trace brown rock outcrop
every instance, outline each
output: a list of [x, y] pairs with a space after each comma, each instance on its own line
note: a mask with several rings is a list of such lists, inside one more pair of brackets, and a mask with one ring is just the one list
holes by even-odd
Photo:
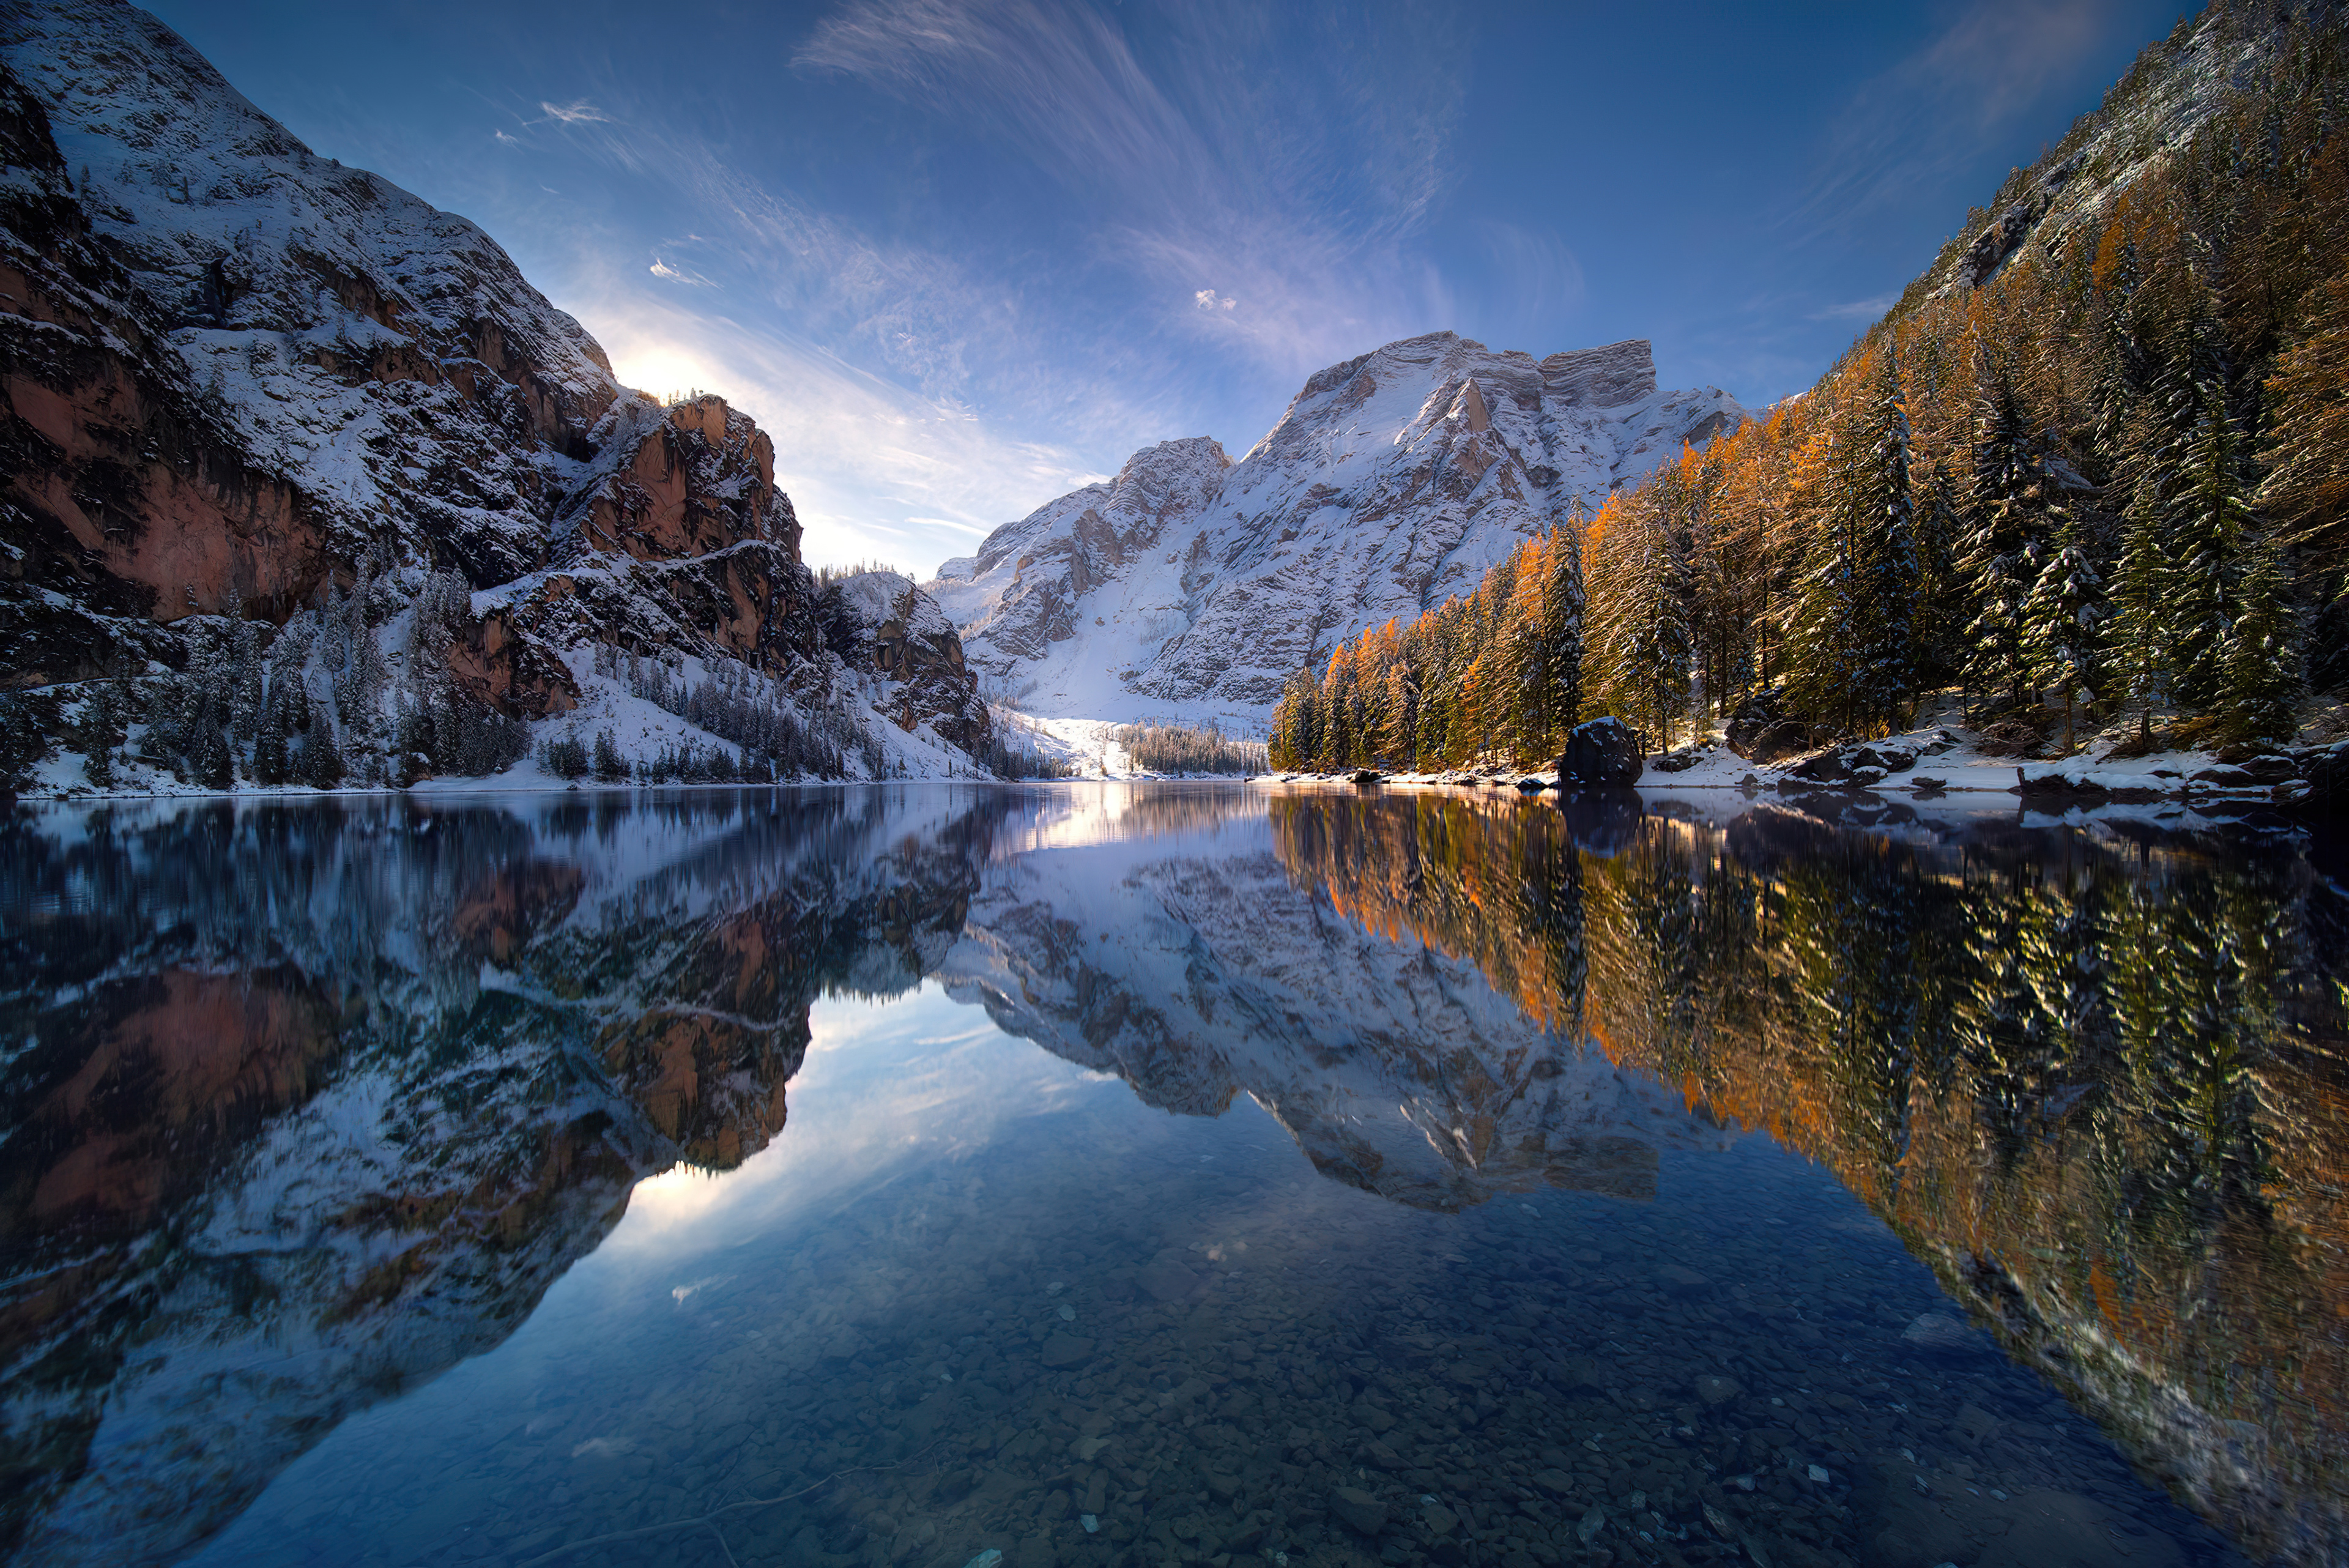
[[[775, 482], [773, 441], [718, 396], [667, 406], [617, 386], [601, 348], [530, 286], [487, 234], [374, 176], [313, 155], [152, 17], [125, 6], [69, 1], [12, 13], [0, 75], [0, 687], [47, 687], [162, 662], [185, 669], [226, 613], [275, 623], [367, 576], [393, 589], [367, 608], [374, 626], [433, 570], [462, 576], [471, 609], [443, 589], [428, 665], [400, 664], [411, 706], [456, 695], [514, 718], [544, 719], [580, 702], [568, 659], [586, 643], [741, 661], [777, 680], [804, 711], [838, 706], [795, 514]], [[947, 734], [985, 737], [984, 710], [953, 691], [933, 698], [924, 654], [915, 708]], [[65, 133], [113, 152], [74, 179], [57, 148]]]

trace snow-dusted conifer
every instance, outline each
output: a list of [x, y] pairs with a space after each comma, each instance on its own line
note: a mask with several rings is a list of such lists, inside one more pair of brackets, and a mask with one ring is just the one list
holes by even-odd
[[2099, 659], [2103, 624], [2109, 615], [2104, 584], [2090, 557], [2075, 516], [2063, 512], [2059, 530], [2023, 608], [2025, 649], [2033, 688], [2057, 691], [2065, 714], [2064, 746], [2068, 753], [2074, 742], [2075, 701], [2094, 698], [2101, 680]]
[[2247, 550], [2240, 607], [2226, 647], [2220, 709], [2227, 734], [2238, 741], [2289, 738], [2295, 726], [2294, 710], [2303, 690], [2302, 626], [2292, 598], [2282, 555], [2272, 540], [2258, 539]]
[[1972, 618], [1967, 628], [1966, 682], [1980, 700], [2022, 706], [2029, 685], [2029, 661], [2025, 651], [2023, 604], [2038, 576], [2043, 477], [2018, 404], [2011, 371], [2004, 361], [1985, 354], [1974, 418], [1971, 487], [1957, 564], [1969, 584]]
[[2183, 452], [2167, 530], [2169, 567], [2165, 587], [2178, 692], [2183, 701], [2198, 706], [2214, 704], [2222, 693], [2245, 541], [2251, 524], [2248, 477], [2241, 458], [2241, 443], [2218, 384], [2204, 385], [2200, 417]]

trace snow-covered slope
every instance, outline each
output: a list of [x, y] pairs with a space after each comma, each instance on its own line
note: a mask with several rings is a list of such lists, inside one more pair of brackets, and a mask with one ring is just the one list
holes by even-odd
[[2302, 66], [2289, 59], [2290, 49], [2341, 24], [2341, 0], [2315, 0], [2297, 6], [2211, 4], [2143, 52], [2095, 112], [2080, 117], [2064, 140], [2027, 169], [2015, 169], [1992, 202], [1986, 221], [1951, 240], [1933, 265], [1905, 292], [1900, 309], [1928, 296], [1958, 294], [1987, 283], [2019, 252], [2029, 246], [2060, 259], [2077, 236], [2092, 244], [2115, 203], [2145, 175], [2168, 162], [2199, 126], [2225, 107], [2230, 94]]
[[[261, 685], [236, 714], [200, 712], [208, 660], [259, 655], [312, 688], [277, 705], [306, 733], [321, 711], [352, 783], [479, 770], [400, 740], [400, 712], [452, 705], [538, 722], [574, 712], [586, 697], [575, 668], [597, 644], [643, 658], [736, 666], [773, 701], [776, 722], [859, 764], [908, 749], [882, 732], [899, 712], [958, 713], [957, 747], [985, 749], [987, 713], [957, 657], [898, 674], [828, 649], [791, 502], [775, 485], [771, 438], [716, 396], [666, 405], [619, 386], [600, 347], [530, 285], [488, 234], [373, 174], [315, 156], [152, 16], [109, 0], [0, 0], [0, 687], [41, 694], [18, 710], [53, 740], [84, 718], [95, 679], [127, 712], [177, 706], [196, 717], [163, 755], [166, 769], [222, 788], [221, 730], [241, 781], [271, 774], [255, 751]], [[301, 672], [269, 649], [312, 606], [364, 580], [370, 589], [331, 643], [333, 670]], [[325, 691], [363, 634], [379, 645], [381, 674]], [[424, 597], [449, 607], [423, 645], [391, 625]], [[787, 773], [812, 743], [771, 753]], [[969, 761], [945, 755], [929, 772], [970, 772]]]
[[972, 666], [1037, 714], [1106, 718], [1186, 715], [1257, 723], [1311, 649], [1395, 616], [1408, 618], [1473, 585], [1519, 541], [1600, 503], [1610, 490], [1746, 416], [1735, 400], [1718, 389], [1658, 391], [1650, 344], [1637, 340], [1537, 360], [1443, 332], [1395, 343], [1313, 375], [1272, 431], [1235, 464], [1207, 438], [1165, 442], [1133, 455], [1113, 482], [1072, 493], [991, 534], [977, 556], [945, 562], [928, 589], [964, 632]]

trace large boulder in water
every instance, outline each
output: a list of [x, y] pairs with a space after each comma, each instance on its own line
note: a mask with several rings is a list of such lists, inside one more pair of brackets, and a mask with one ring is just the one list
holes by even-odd
[[1560, 788], [1609, 788], [1633, 785], [1640, 779], [1644, 761], [1635, 734], [1621, 720], [1609, 716], [1584, 722], [1571, 732], [1567, 748], [1556, 763]]

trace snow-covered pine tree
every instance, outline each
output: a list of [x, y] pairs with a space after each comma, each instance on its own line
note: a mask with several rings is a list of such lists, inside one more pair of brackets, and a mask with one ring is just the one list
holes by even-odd
[[1976, 699], [1992, 706], [2023, 707], [2029, 683], [2029, 666], [2023, 645], [2023, 603], [2037, 576], [2042, 522], [2037, 514], [2043, 482], [2006, 361], [1985, 351], [1981, 366], [1971, 446], [1971, 484], [1959, 551], [1959, 570], [1967, 581], [1971, 618], [1966, 630], [1965, 679]]
[[1534, 755], [1554, 753], [1576, 722], [1580, 703], [1585, 599], [1579, 543], [1584, 525], [1578, 502], [1572, 518], [1534, 544], [1537, 576], [1525, 617], [1521, 743]]
[[1629, 619], [1621, 660], [1623, 676], [1642, 725], [1657, 749], [1669, 749], [1677, 722], [1689, 711], [1693, 641], [1689, 611], [1690, 566], [1684, 552], [1684, 537], [1661, 508], [1640, 507], [1630, 584]]
[[2075, 741], [2075, 704], [2085, 691], [2092, 700], [2100, 680], [2099, 659], [2103, 624], [2109, 615], [2103, 581], [2091, 560], [2077, 519], [2069, 509], [2060, 509], [2057, 535], [2023, 607], [2025, 651], [2033, 690], [2058, 690], [2064, 713], [2064, 750], [2068, 753]]
[[309, 721], [297, 751], [294, 769], [296, 781], [321, 789], [332, 789], [341, 783], [345, 775], [344, 760], [335, 742], [330, 713], [324, 703], [310, 703]]
[[2288, 739], [2295, 730], [2295, 708], [2303, 690], [2302, 625], [2295, 608], [2282, 552], [2272, 539], [2258, 538], [2247, 549], [2239, 609], [2226, 649], [2219, 706], [2226, 735], [2236, 741]]
[[2240, 583], [2243, 548], [2251, 523], [2249, 478], [2241, 456], [2241, 443], [2219, 384], [2205, 383], [2200, 415], [2184, 452], [2168, 511], [2165, 597], [2172, 632], [2171, 646], [2177, 693], [2182, 701], [2199, 708], [2218, 702], [2226, 683], [2226, 663]]
[[123, 707], [125, 702], [116, 681], [109, 680], [94, 682], [86, 700], [78, 728], [85, 776], [95, 788], [111, 788], [117, 781], [115, 752], [123, 740], [127, 726]]
[[50, 745], [34, 705], [16, 692], [0, 691], [0, 797], [10, 795], [28, 785], [36, 769], [48, 756]]
[[377, 744], [383, 724], [381, 700], [389, 673], [376, 635], [373, 605], [376, 585], [371, 563], [362, 563], [357, 581], [349, 598], [341, 607], [343, 625], [336, 628], [336, 641], [343, 655], [334, 685], [334, 701], [346, 774], [371, 782], [380, 766]]
[[2278, 358], [2276, 373], [2268, 382], [2270, 439], [2262, 456], [2271, 467], [2259, 493], [2260, 503], [2280, 532], [2279, 544], [2296, 547], [2304, 574], [2313, 568], [2323, 596], [2338, 592], [2344, 573], [2349, 573], [2349, 277], [2341, 277], [2313, 290], [2300, 340]]
[[274, 786], [286, 783], [291, 766], [288, 741], [290, 730], [289, 703], [293, 682], [281, 678], [271, 685], [264, 700], [254, 742], [253, 777], [260, 784]]
[[1896, 352], [1886, 347], [1864, 423], [1856, 472], [1849, 476], [1847, 504], [1855, 509], [1860, 524], [1857, 619], [1861, 639], [1854, 664], [1857, 682], [1852, 703], [1857, 722], [1870, 727], [1889, 726], [1907, 714], [1917, 685], [1915, 609], [1920, 581], [1917, 524], [1909, 475], [1909, 424]]
[[1861, 606], [1867, 517], [1865, 487], [1860, 479], [1866, 435], [1858, 419], [1847, 419], [1831, 433], [1825, 458], [1824, 505], [1814, 520], [1808, 551], [1787, 618], [1784, 654], [1786, 682], [1800, 710], [1834, 720], [1840, 732], [1853, 732], [1861, 722], [1858, 707], [1868, 641]]
[[228, 659], [230, 687], [227, 713], [233, 732], [240, 742], [250, 742], [258, 731], [264, 696], [264, 659], [259, 627], [246, 617], [241, 597], [232, 593], [225, 611], [233, 622]]
[[190, 776], [205, 789], [226, 790], [234, 783], [233, 756], [224, 735], [224, 715], [209, 707], [191, 732], [187, 754]]
[[2106, 663], [2108, 680], [2124, 710], [2137, 718], [2140, 742], [2150, 742], [2152, 715], [2169, 700], [2169, 616], [2164, 590], [2168, 562], [2163, 517], [2154, 509], [2132, 507], [2126, 516], [2107, 628]]
[[[626, 763], [618, 751], [612, 730], [605, 728], [597, 732], [595, 741], [593, 764], [596, 778], [601, 782], [611, 783], [624, 782], [627, 775]], [[834, 773], [841, 771], [835, 763]]]
[[1920, 686], [1956, 676], [1962, 662], [1961, 638], [1966, 623], [1964, 593], [1956, 555], [1961, 528], [1955, 486], [1945, 463], [1936, 462], [1923, 482], [1916, 512], [1919, 584], [1912, 628]]

